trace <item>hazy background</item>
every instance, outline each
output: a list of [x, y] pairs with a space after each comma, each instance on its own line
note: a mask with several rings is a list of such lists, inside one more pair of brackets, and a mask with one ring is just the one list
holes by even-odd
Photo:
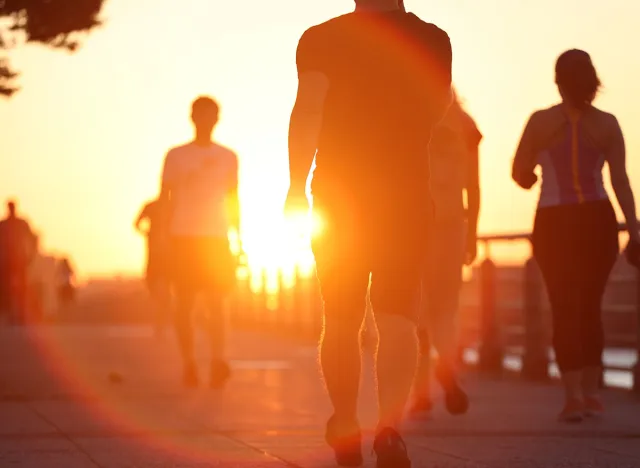
[[[89, 36], [79, 52], [72, 56], [32, 46], [11, 53], [14, 65], [23, 72], [20, 83], [24, 89], [12, 99], [0, 101], [0, 200], [16, 196], [20, 207], [41, 234], [45, 249], [71, 254], [81, 276], [137, 273], [142, 270], [143, 242], [132, 230], [132, 221], [142, 203], [157, 194], [162, 160], [167, 148], [190, 140], [189, 104], [199, 94], [212, 94], [222, 105], [222, 119], [215, 137], [240, 155], [244, 234], [250, 255], [267, 257], [278, 237], [278, 223], [287, 183], [287, 125], [296, 90], [295, 51], [299, 37], [307, 27], [353, 9], [352, 0], [109, 0], [103, 15], [106, 24]], [[630, 171], [633, 187], [640, 187], [639, 163], [640, 79], [639, 29], [640, 3], [624, 0], [572, 0], [527, 2], [523, 0], [406, 0], [407, 8], [448, 31], [454, 49], [454, 81], [485, 137], [481, 147], [482, 207], [480, 226], [482, 232], [529, 230], [537, 194], [522, 191], [510, 180], [510, 161], [525, 121], [532, 110], [553, 104], [558, 99], [553, 79], [554, 60], [565, 48], [578, 47], [590, 51], [605, 87], [596, 105], [617, 115], [627, 138]], [[503, 258], [516, 260], [526, 251], [522, 248], [502, 253]]]

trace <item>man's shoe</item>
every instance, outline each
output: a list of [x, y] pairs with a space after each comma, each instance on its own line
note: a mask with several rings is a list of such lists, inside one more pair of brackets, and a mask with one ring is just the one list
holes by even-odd
[[229, 365], [224, 361], [214, 361], [211, 366], [210, 385], [211, 389], [221, 389], [225, 384], [231, 375], [231, 369]]
[[411, 468], [411, 462], [408, 456], [407, 448], [404, 441], [397, 431], [388, 427], [381, 430], [377, 435], [374, 442], [374, 451], [377, 457], [376, 468]]
[[465, 391], [463, 390], [458, 381], [453, 370], [441, 365], [438, 365], [435, 370], [435, 374], [445, 393], [445, 405], [448, 412], [453, 415], [461, 415], [467, 413], [469, 408], [469, 398]]
[[362, 436], [357, 422], [347, 425], [341, 425], [333, 415], [327, 423], [325, 439], [328, 444], [334, 451], [337, 464], [342, 467], [357, 467], [362, 466], [363, 462], [362, 447]]

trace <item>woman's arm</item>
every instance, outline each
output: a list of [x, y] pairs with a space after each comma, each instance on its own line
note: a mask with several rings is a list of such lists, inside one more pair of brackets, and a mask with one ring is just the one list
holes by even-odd
[[611, 182], [612, 186], [621, 209], [625, 218], [630, 238], [636, 242], [640, 242], [640, 235], [638, 232], [638, 225], [634, 195], [629, 180], [626, 168], [626, 152], [624, 138], [619, 124], [616, 118], [612, 116], [613, 122], [613, 136], [612, 143], [607, 153], [607, 160], [609, 167]]
[[519, 186], [525, 189], [530, 189], [537, 181], [537, 177], [534, 172], [534, 170], [537, 164], [535, 150], [535, 134], [534, 127], [538, 113], [534, 113], [530, 118], [525, 127], [514, 158], [512, 168], [512, 178]]

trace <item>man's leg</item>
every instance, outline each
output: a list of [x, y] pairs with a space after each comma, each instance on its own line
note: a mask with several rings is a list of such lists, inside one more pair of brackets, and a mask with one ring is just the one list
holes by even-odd
[[420, 325], [417, 330], [419, 350], [417, 367], [413, 385], [413, 400], [411, 412], [416, 415], [429, 412], [432, 408], [431, 389], [431, 366], [432, 362], [431, 349], [431, 342], [428, 330], [426, 326]]
[[173, 261], [172, 279], [174, 283], [176, 298], [176, 304], [174, 318], [174, 324], [176, 336], [183, 361], [184, 371], [183, 377], [185, 386], [194, 387], [198, 385], [198, 375], [194, 351], [194, 331], [192, 321], [192, 313], [197, 292], [197, 272], [198, 252], [193, 240], [189, 239], [174, 240], [172, 249]]
[[320, 347], [320, 362], [324, 380], [334, 411], [327, 425], [326, 439], [335, 451], [336, 460], [340, 466], [358, 466], [362, 465], [361, 437], [357, 414], [357, 405], [361, 368], [361, 350], [359, 340], [359, 334], [364, 316], [369, 278], [369, 270], [363, 260], [361, 246], [354, 242], [353, 231], [345, 222], [338, 223], [324, 212], [325, 230], [313, 240], [313, 249], [316, 262], [316, 268], [324, 305], [324, 324]]
[[192, 321], [192, 311], [195, 301], [195, 292], [190, 288], [180, 285], [176, 285], [176, 306], [174, 318], [174, 324], [176, 336], [183, 361], [183, 376], [184, 384], [189, 387], [194, 387], [198, 385], [198, 375], [194, 351], [194, 333]]
[[421, 261], [414, 265], [403, 262], [396, 263], [392, 261], [377, 265], [372, 274], [372, 300], [379, 336], [378, 350], [376, 360], [379, 414], [379, 421], [374, 446], [377, 457], [377, 467], [382, 468], [407, 468], [411, 466], [405, 443], [399, 433], [400, 428], [415, 376], [418, 357], [417, 323], [420, 302], [421, 274]]
[[164, 337], [168, 317], [170, 313], [171, 305], [171, 298], [170, 283], [168, 279], [163, 277], [157, 277], [149, 280], [149, 287], [154, 309], [153, 311], [154, 329], [157, 337]]
[[204, 259], [214, 259], [210, 264], [212, 268], [208, 282], [206, 297], [209, 316], [207, 323], [210, 340], [211, 358], [211, 377], [210, 384], [212, 388], [221, 388], [230, 376], [231, 371], [226, 359], [226, 348], [228, 325], [226, 311], [226, 300], [234, 284], [235, 278], [235, 270], [234, 259], [229, 249], [228, 241], [224, 239], [215, 239], [210, 241], [210, 244], [202, 257]]
[[438, 364], [435, 371], [436, 376], [445, 391], [445, 401], [447, 409], [451, 414], [464, 414], [468, 409], [468, 398], [458, 382], [456, 369], [457, 365], [457, 326], [460, 288], [462, 283], [462, 269], [464, 254], [464, 238], [465, 226], [462, 220], [440, 221], [435, 227], [433, 241], [434, 252], [432, 256], [433, 266], [433, 273], [430, 277], [429, 297], [430, 305], [429, 312], [427, 316], [429, 333], [434, 347], [438, 354]]
[[418, 363], [414, 380], [413, 389], [413, 404], [411, 410], [412, 413], [417, 415], [431, 411], [432, 407], [431, 392], [431, 387], [432, 342], [430, 337], [429, 320], [431, 289], [434, 285], [434, 274], [436, 270], [435, 265], [433, 243], [425, 239], [427, 255], [425, 259], [424, 274], [421, 284], [421, 299], [419, 313], [418, 331], [417, 329], [419, 349]]

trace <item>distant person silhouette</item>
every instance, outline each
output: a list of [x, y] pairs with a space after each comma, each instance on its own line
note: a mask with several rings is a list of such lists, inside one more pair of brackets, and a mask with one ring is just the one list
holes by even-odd
[[[146, 236], [146, 263], [145, 276], [147, 288], [154, 303], [155, 334], [159, 337], [164, 335], [171, 304], [171, 283], [169, 277], [169, 259], [170, 251], [168, 227], [169, 207], [168, 203], [163, 204], [161, 200], [154, 200], [144, 205], [134, 224], [135, 229]], [[147, 226], [146, 231], [142, 225], [146, 222]]]
[[626, 171], [624, 138], [616, 117], [591, 105], [601, 85], [590, 56], [586, 52], [573, 49], [560, 55], [555, 67], [556, 81], [563, 102], [550, 108], [534, 112], [526, 125], [513, 162], [513, 178], [522, 188], [529, 189], [538, 181], [534, 169], [539, 165], [542, 171], [542, 182], [532, 238], [534, 256], [540, 266], [546, 285], [553, 313], [553, 346], [565, 389], [565, 406], [559, 416], [560, 421], [581, 421], [584, 415], [600, 415], [604, 410], [598, 394], [602, 371], [604, 336], [601, 314], [601, 304], [608, 278], [619, 252], [618, 235], [616, 216], [604, 186], [602, 171], [604, 163], [608, 163], [612, 186], [626, 220], [631, 241], [636, 246], [640, 240], [634, 198]]
[[75, 297], [75, 289], [74, 287], [75, 273], [70, 261], [67, 257], [63, 257], [60, 261], [58, 267], [58, 298], [60, 306], [65, 307], [72, 303]]
[[224, 302], [235, 282], [235, 260], [230, 249], [228, 234], [230, 228], [239, 229], [238, 176], [238, 161], [236, 153], [212, 141], [212, 134], [219, 117], [219, 108], [217, 103], [209, 97], [200, 97], [193, 102], [191, 116], [195, 129], [195, 137], [192, 142], [170, 149], [165, 159], [162, 180], [161, 201], [170, 204], [169, 232], [171, 239], [171, 279], [175, 289], [177, 304], [175, 323], [177, 335], [184, 362], [184, 383], [188, 386], [197, 386], [199, 379], [194, 353], [194, 333], [191, 316], [197, 293], [204, 293], [209, 311], [209, 326], [211, 338], [211, 387], [220, 388], [230, 376], [230, 369], [225, 357], [226, 321], [224, 313]]
[[324, 378], [334, 411], [326, 426], [326, 438], [340, 466], [359, 466], [363, 461], [357, 406], [361, 361], [359, 338], [370, 274], [372, 279], [370, 295], [379, 334], [377, 365], [379, 420], [374, 443], [378, 468], [403, 468], [411, 465], [399, 428], [414, 378], [418, 351], [416, 331], [420, 300], [426, 233], [433, 208], [428, 187], [428, 146], [432, 127], [441, 119], [451, 101], [451, 45], [446, 32], [401, 9], [397, 0], [357, 0], [355, 11], [310, 28], [302, 35], [297, 48], [298, 91], [289, 129], [290, 185], [284, 210], [290, 215], [309, 210], [305, 186], [315, 154], [316, 164], [312, 186], [314, 211], [323, 221], [323, 230], [311, 240], [324, 304], [324, 326], [320, 355]]
[[[435, 216], [428, 243], [426, 278], [423, 285], [423, 302], [422, 319], [418, 332], [420, 347], [420, 358], [414, 386], [414, 402], [412, 408], [414, 413], [428, 412], [432, 406], [429, 393], [430, 357], [432, 343], [438, 354], [438, 364], [435, 369], [435, 374], [444, 391], [447, 410], [454, 415], [466, 413], [469, 404], [467, 395], [461, 387], [456, 375], [457, 355], [457, 324], [460, 288], [462, 284], [462, 266], [471, 264], [476, 258], [477, 228], [480, 204], [479, 174], [478, 170], [479, 148], [482, 136], [474, 121], [462, 107], [454, 92], [454, 102], [443, 119], [434, 129], [430, 145], [431, 167], [431, 189], [435, 207]], [[462, 196], [466, 193], [467, 205], [465, 209]]]
[[17, 216], [17, 209], [15, 201], [7, 201], [7, 217], [0, 222], [0, 297], [3, 302], [2, 309], [12, 311], [11, 320], [20, 322], [25, 319], [26, 308], [28, 300], [29, 272], [29, 265], [35, 253], [35, 247], [36, 237], [33, 233], [27, 221]]

